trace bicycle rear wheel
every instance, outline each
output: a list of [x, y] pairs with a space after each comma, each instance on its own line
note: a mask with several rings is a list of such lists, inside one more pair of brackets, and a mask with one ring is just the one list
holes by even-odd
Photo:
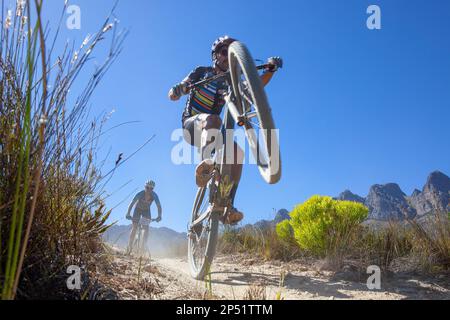
[[265, 181], [270, 184], [276, 184], [281, 178], [281, 160], [279, 144], [276, 129], [273, 118], [272, 113], [263, 84], [253, 59], [249, 51], [244, 44], [237, 41], [230, 45], [229, 52], [229, 60], [231, 81], [234, 94], [233, 104], [230, 104], [230, 112], [233, 116], [234, 120], [244, 128], [250, 148], [257, 163], [260, 172]]
[[188, 247], [188, 258], [192, 277], [198, 280], [204, 280], [206, 276], [210, 271], [216, 250], [218, 238], [219, 220], [219, 214], [213, 212], [204, 220], [200, 223], [192, 227], [192, 223], [208, 211], [210, 207], [209, 205], [210, 201], [208, 191], [211, 192], [212, 181], [210, 182], [209, 187], [199, 189], [196, 196], [192, 212], [191, 225], [191, 229], [189, 234]]

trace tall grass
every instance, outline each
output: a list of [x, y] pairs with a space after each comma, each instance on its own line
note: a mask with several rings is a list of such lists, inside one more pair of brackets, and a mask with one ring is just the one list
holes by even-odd
[[376, 265], [380, 267], [384, 270], [388, 270], [394, 260], [403, 257], [407, 257], [411, 253], [413, 246], [413, 236], [410, 229], [403, 223], [397, 221], [393, 221], [380, 228], [373, 228], [366, 226], [361, 226], [358, 230], [355, 240], [352, 244], [352, 248], [347, 252], [347, 258], [350, 257], [358, 259], [364, 267], [371, 265]]
[[219, 246], [219, 251], [225, 254], [239, 253], [251, 255], [268, 260], [276, 259], [286, 261], [292, 260], [302, 256], [302, 252], [294, 242], [285, 240], [278, 237], [274, 227], [261, 228], [250, 226], [238, 229], [226, 226], [221, 235]]
[[360, 229], [358, 239], [354, 244], [354, 249], [348, 254], [361, 259], [364, 265], [377, 265], [386, 270], [390, 269], [396, 260], [401, 259], [401, 269], [408, 270], [414, 270], [424, 272], [445, 272], [450, 271], [450, 225], [449, 220], [446, 215], [436, 212], [428, 217], [426, 221], [409, 220], [405, 222], [389, 222], [387, 225], [375, 228], [369, 228], [365, 227]]
[[[84, 41], [80, 48], [74, 49], [68, 45], [59, 53], [54, 52], [60, 31], [51, 32], [42, 20], [43, 0], [18, 1], [14, 12], [5, 10], [5, 4], [2, 0], [2, 21], [0, 49], [0, 287], [1, 299], [28, 298], [45, 293], [55, 285], [55, 279], [64, 274], [65, 266], [72, 264], [86, 265], [90, 257], [98, 251], [100, 245], [99, 236], [107, 228], [105, 222], [109, 214], [103, 203], [105, 177], [95, 163], [97, 146], [107, 115], [90, 121], [88, 102], [98, 84], [120, 52], [125, 33], [117, 33], [112, 16], [108, 17], [97, 33]], [[69, 96], [70, 89], [85, 68], [98, 45], [106, 39], [107, 33], [112, 33], [111, 47], [105, 60], [90, 76], [84, 88], [73, 105], [69, 102], [74, 98]], [[61, 21], [67, 8], [65, 4], [62, 8]]]
[[408, 221], [412, 229], [413, 237], [414, 235], [412, 248], [414, 255], [418, 257], [422, 268], [429, 271], [433, 271], [442, 269], [446, 270], [450, 270], [450, 213], [438, 213], [431, 217], [429, 217], [421, 223], [414, 221]]

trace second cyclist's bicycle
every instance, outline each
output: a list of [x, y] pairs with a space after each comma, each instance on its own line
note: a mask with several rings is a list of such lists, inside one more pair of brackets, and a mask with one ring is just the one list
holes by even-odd
[[152, 222], [156, 222], [159, 220], [155, 219], [150, 219], [143, 217], [140, 218], [138, 229], [136, 233], [135, 238], [132, 242], [132, 246], [127, 250], [127, 254], [132, 255], [140, 256], [145, 255], [148, 251], [145, 235], [145, 232], [149, 232], [150, 225]]

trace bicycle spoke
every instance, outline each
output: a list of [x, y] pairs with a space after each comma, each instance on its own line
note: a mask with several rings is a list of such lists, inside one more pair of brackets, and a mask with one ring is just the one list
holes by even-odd
[[198, 264], [199, 262], [201, 263], [204, 257], [205, 252], [206, 248], [206, 243], [203, 238], [204, 238], [206, 228], [203, 228], [202, 232], [201, 232], [200, 236], [197, 236], [196, 234], [196, 241], [194, 245], [194, 250], [193, 254], [195, 262], [198, 268]]
[[250, 110], [252, 105], [253, 105], [253, 102], [251, 98], [248, 94], [247, 90], [245, 90], [242, 94], [242, 96], [244, 99], [248, 104], [244, 106], [244, 111], [246, 111]]
[[257, 117], [257, 115], [258, 117], [257, 112], [253, 111], [249, 112], [246, 114], [247, 119], [252, 119]]
[[207, 200], [204, 204], [202, 204], [201, 210], [199, 212], [199, 216], [205, 212], [209, 203]]
[[254, 125], [252, 126], [256, 126], [258, 129], [262, 129], [260, 125], [259, 124], [254, 122], [250, 120], [247, 120], [248, 123]]

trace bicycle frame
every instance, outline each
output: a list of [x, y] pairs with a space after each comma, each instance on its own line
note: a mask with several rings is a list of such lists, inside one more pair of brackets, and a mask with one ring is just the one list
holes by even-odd
[[[137, 250], [138, 254], [142, 253], [143, 248], [145, 244], [142, 243], [142, 240], [147, 227], [148, 228], [150, 227], [150, 223], [149, 225], [146, 225], [139, 223], [138, 229], [136, 235], [134, 240], [133, 238], [133, 247], [131, 248], [131, 252], [133, 252], [133, 250]], [[158, 221], [155, 219], [154, 219], [151, 219], [149, 223]]]

